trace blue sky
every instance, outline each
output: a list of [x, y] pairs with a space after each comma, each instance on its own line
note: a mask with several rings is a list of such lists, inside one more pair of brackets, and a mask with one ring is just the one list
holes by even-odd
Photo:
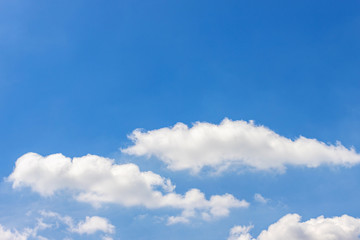
[[[360, 216], [359, 195], [360, 103], [360, 3], [356, 1], [156, 1], [37, 1], [33, 2], [0, 0], [0, 176], [0, 224], [5, 229], [22, 234], [25, 228], [36, 228], [39, 219], [52, 226], [40, 230], [27, 238], [36, 239], [40, 236], [50, 239], [98, 239], [105, 236], [117, 239], [228, 239], [230, 229], [236, 226], [254, 225], [251, 233], [254, 238], [287, 214], [299, 214], [304, 222], [322, 215], [329, 219], [346, 214], [358, 220]], [[20, 157], [31, 151], [45, 157], [58, 153], [70, 158], [82, 157], [88, 154], [113, 159], [112, 165], [135, 164], [141, 172], [149, 171], [171, 181], [176, 187], [173, 192], [182, 196], [191, 189], [196, 188], [206, 196], [203, 205], [214, 195], [231, 194], [234, 198], [248, 202], [248, 207], [229, 206], [229, 213], [206, 221], [199, 216], [193, 217], [186, 223], [168, 224], [167, 219], [171, 216], [179, 216], [189, 207], [180, 202], [154, 206], [146, 201], [134, 206], [125, 206], [123, 199], [102, 203], [99, 208], [77, 200], [74, 196], [81, 192], [94, 191], [74, 183], [59, 186], [52, 195], [46, 196], [27, 178], [7, 178], [16, 171], [15, 164]], [[251, 126], [250, 120], [255, 121], [253, 130], [259, 134], [250, 152], [237, 152], [245, 146], [224, 134], [219, 126], [226, 117], [233, 124], [230, 135], [243, 127]], [[80, 233], [79, 223], [88, 217], [97, 216], [107, 220], [116, 231], [100, 229], [93, 234]], [[290, 152], [286, 155], [275, 149], [267, 153], [258, 142], [277, 142], [278, 138], [264, 138], [263, 129], [285, 138], [283, 148]], [[189, 127], [182, 134], [190, 134], [189, 141], [175, 138], [179, 145], [160, 145], [161, 140], [170, 142], [174, 135], [173, 127], [178, 121]], [[205, 129], [198, 141], [192, 142], [191, 132], [197, 121], [200, 127], [207, 123], [219, 133], [215, 135]], [[135, 129], [140, 129], [156, 146], [150, 147], [139, 138], [137, 142], [129, 138]], [[311, 149], [293, 144], [301, 136], [318, 141], [309, 145]], [[268, 164], [282, 158], [286, 171], [267, 169]], [[329, 150], [338, 140], [346, 150]], [[169, 128], [167, 134], [152, 138], [161, 128]], [[145, 151], [123, 152], [133, 146], [140, 146]], [[73, 226], [61, 220], [65, 215], [73, 218]], [[269, 200], [264, 202], [253, 200], [256, 193]], [[35, 180], [45, 184], [49, 180], [35, 174]], [[199, 172], [192, 171], [201, 159], [203, 164]], [[24, 187], [12, 187], [16, 179], [23, 182]], [[176, 169], [175, 165], [189, 163], [188, 167]], [[212, 210], [196, 209], [198, 215]], [[213, 155], [218, 164], [208, 163]], [[218, 173], [214, 173], [227, 164], [228, 168]], [[39, 174], [40, 162], [33, 170]], [[186, 147], [187, 142], [194, 147], [194, 151]], [[244, 142], [252, 142], [253, 138], [245, 138]], [[87, 174], [75, 176], [87, 179]], [[319, 161], [319, 165], [308, 167], [313, 163]], [[241, 119], [246, 125], [237, 125]], [[250, 165], [259, 159], [259, 165]], [[299, 148], [300, 154], [291, 151]], [[349, 156], [352, 147], [356, 150]], [[79, 178], [67, 180], [77, 182]]]

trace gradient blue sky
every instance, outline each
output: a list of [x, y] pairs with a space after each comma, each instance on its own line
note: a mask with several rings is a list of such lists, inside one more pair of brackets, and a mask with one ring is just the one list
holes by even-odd
[[[338, 140], [346, 147], [360, 148], [360, 1], [208, 1], [136, 1], [103, 1], [83, 0], [43, 1], [0, 0], [0, 173], [2, 180], [0, 187], [0, 224], [9, 228], [33, 227], [37, 212], [41, 210], [53, 211], [80, 220], [91, 215], [107, 217], [116, 228], [115, 239], [227, 239], [230, 227], [252, 223], [254, 236], [287, 213], [297, 213], [307, 219], [323, 215], [330, 217], [346, 214], [360, 218], [360, 167], [322, 167], [311, 169], [303, 167], [290, 167], [286, 173], [278, 174], [267, 172], [229, 172], [215, 176], [205, 173], [193, 176], [186, 171], [173, 172], [154, 157], [148, 159], [124, 155], [119, 149], [133, 144], [127, 137], [135, 128], [150, 130], [173, 126], [179, 121], [189, 125], [197, 121], [219, 124], [225, 117], [235, 120], [253, 120], [290, 139], [303, 136], [334, 145]], [[117, 163], [134, 162], [144, 171], [150, 170], [172, 180], [179, 194], [198, 187], [207, 196], [228, 193], [251, 203], [248, 209], [232, 209], [229, 216], [208, 222], [194, 219], [190, 224], [166, 225], [160, 218], [173, 214], [174, 209], [151, 210], [140, 207], [129, 208], [111, 204], [97, 209], [61, 194], [44, 198], [27, 188], [13, 189], [5, 179], [12, 173], [17, 159], [28, 151], [45, 155], [61, 153], [69, 157], [80, 157], [89, 153], [115, 159]], [[271, 200], [266, 204], [257, 203], [252, 198], [256, 192]], [[66, 233], [60, 231], [42, 234], [48, 238], [59, 239]], [[74, 234], [73, 239], [87, 239], [91, 237]]]

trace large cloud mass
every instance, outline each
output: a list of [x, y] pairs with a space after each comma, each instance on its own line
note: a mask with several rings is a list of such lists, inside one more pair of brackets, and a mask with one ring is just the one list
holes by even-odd
[[122, 150], [124, 153], [140, 156], [155, 156], [167, 164], [170, 169], [175, 170], [183, 170], [188, 169], [195, 173], [207, 166], [219, 171], [235, 165], [261, 170], [265, 170], [274, 169], [280, 171], [284, 171], [287, 165], [313, 167], [317, 167], [323, 164], [332, 165], [351, 166], [360, 162], [360, 156], [353, 148], [348, 149], [339, 143], [332, 145], [326, 144], [315, 139], [306, 138], [301, 136], [295, 140], [288, 139], [263, 126], [257, 126], [252, 121], [248, 122], [244, 121], [233, 121], [225, 118], [219, 125], [216, 125], [204, 122], [197, 122], [190, 128], [186, 125], [182, 123], [178, 123], [171, 128], [164, 128], [145, 132], [140, 130], [135, 130], [129, 137], [134, 143], [134, 145]]
[[75, 193], [75, 198], [79, 201], [92, 203], [95, 207], [105, 203], [113, 203], [120, 204], [124, 206], [143, 206], [147, 208], [158, 208], [169, 207], [183, 210], [181, 216], [169, 218], [168, 223], [187, 222], [190, 217], [200, 216], [204, 219], [210, 219], [215, 217], [228, 216], [230, 208], [241, 207], [246, 207], [249, 205], [246, 201], [237, 199], [233, 196], [229, 194], [211, 196], [209, 200], [205, 198], [204, 193], [197, 189], [191, 189], [183, 195], [174, 192], [175, 187], [168, 178], [166, 179], [150, 171], [146, 172], [140, 171], [138, 166], [134, 164], [115, 164], [113, 160], [93, 155], [88, 155], [83, 157], [71, 159], [60, 154], [55, 154], [44, 157], [35, 153], [27, 153], [18, 159], [13, 173], [7, 179], [13, 183], [13, 187], [28, 186], [34, 191], [44, 196], [49, 196], [60, 190], [69, 190]]
[[326, 218], [322, 216], [304, 222], [300, 222], [301, 218], [298, 214], [288, 214], [280, 219], [279, 221], [269, 226], [267, 230], [262, 231], [256, 239], [252, 237], [249, 232], [253, 226], [236, 226], [230, 230], [230, 235], [228, 240], [305, 240], [359, 240], [360, 230], [360, 219], [345, 215], [340, 217]]

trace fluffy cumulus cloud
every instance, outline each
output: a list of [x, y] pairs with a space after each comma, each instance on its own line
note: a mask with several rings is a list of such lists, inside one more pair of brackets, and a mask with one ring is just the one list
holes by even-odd
[[150, 209], [169, 207], [182, 210], [181, 216], [169, 218], [169, 223], [183, 222], [187, 222], [189, 218], [199, 216], [206, 220], [216, 217], [228, 216], [230, 208], [246, 207], [250, 204], [244, 200], [239, 200], [229, 194], [211, 196], [208, 200], [199, 189], [191, 189], [183, 195], [174, 192], [175, 187], [168, 178], [166, 179], [150, 171], [142, 172], [136, 164], [115, 164], [114, 160], [93, 155], [88, 155], [83, 157], [71, 159], [60, 154], [55, 154], [44, 157], [35, 153], [28, 153], [18, 159], [14, 170], [8, 178], [13, 184], [13, 188], [17, 188], [23, 186], [28, 186], [34, 191], [44, 196], [51, 196], [56, 192], [62, 190], [68, 190], [73, 193], [75, 198], [79, 201], [90, 203], [95, 206], [99, 206], [104, 203], [114, 203], [129, 207], [134, 206], [143, 206]]
[[267, 230], [262, 231], [256, 239], [252, 237], [249, 232], [252, 226], [236, 226], [230, 230], [230, 235], [228, 240], [286, 240], [290, 239], [295, 240], [338, 240], [359, 240], [360, 230], [360, 219], [345, 215], [340, 217], [326, 218], [322, 216], [303, 222], [301, 222], [301, 217], [296, 214], [288, 214], [275, 223], [269, 226]]
[[106, 218], [98, 217], [99, 216], [95, 216], [93, 217], [86, 217], [85, 221], [83, 221], [79, 222], [77, 226], [71, 229], [73, 233], [74, 232], [81, 234], [92, 234], [98, 231], [101, 231], [105, 233], [110, 233], [110, 234], [114, 233], [114, 231], [115, 227], [111, 224], [109, 222]]
[[3, 240], [27, 240], [30, 234], [29, 231], [25, 231], [21, 233], [16, 230], [13, 230], [7, 229], [3, 226], [0, 223], [0, 239]]
[[234, 227], [230, 230], [230, 234], [228, 240], [252, 240], [252, 237], [249, 232], [253, 227], [252, 225], [248, 226], [236, 226]]
[[172, 127], [148, 131], [136, 130], [129, 136], [134, 145], [122, 150], [125, 153], [138, 156], [155, 156], [167, 164], [170, 169], [175, 170], [190, 170], [195, 173], [199, 171], [204, 167], [209, 167], [219, 171], [226, 169], [230, 166], [240, 166], [260, 170], [271, 170], [284, 171], [287, 165], [297, 166], [316, 167], [323, 165], [333, 165], [350, 166], [360, 163], [360, 155], [353, 148], [349, 149], [338, 143], [336, 145], [326, 144], [315, 139], [311, 139], [301, 136], [295, 140], [284, 137], [265, 127], [256, 125], [252, 122], [240, 121], [233, 121], [225, 118], [219, 125], [212, 124], [204, 122], [197, 122], [190, 128], [181, 122]]

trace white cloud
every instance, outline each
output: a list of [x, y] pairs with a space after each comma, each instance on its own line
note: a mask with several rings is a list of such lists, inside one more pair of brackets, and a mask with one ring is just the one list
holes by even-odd
[[260, 203], [266, 204], [269, 200], [269, 199], [264, 198], [261, 194], [257, 193], [254, 195], [254, 200]]
[[92, 234], [98, 231], [101, 231], [105, 233], [110, 233], [110, 234], [114, 233], [114, 231], [115, 227], [111, 224], [109, 222], [106, 218], [99, 217], [97, 216], [89, 217], [87, 216], [85, 220], [78, 223], [77, 227], [71, 229], [72, 232], [75, 232], [81, 234]]
[[[38, 233], [45, 229], [55, 229], [59, 227], [58, 221], [56, 221], [56, 224], [50, 224], [45, 222], [49, 222], [49, 218], [54, 218], [67, 226], [67, 231], [72, 233], [85, 234], [93, 234], [99, 231], [105, 233], [110, 234], [114, 234], [115, 228], [106, 218], [98, 217], [99, 216], [87, 217], [84, 221], [80, 221], [78, 224], [74, 224], [74, 220], [68, 216], [62, 216], [57, 213], [49, 211], [39, 211], [41, 218], [37, 218], [37, 222], [34, 228], [26, 228], [21, 232], [15, 229], [13, 230], [6, 229], [5, 227], [0, 224], [0, 240], [26, 240], [31, 239], [46, 240], [47, 238], [43, 236], [38, 235]], [[112, 239], [108, 236], [103, 236], [105, 240], [107, 238]]]
[[33, 239], [35, 238], [40, 240], [47, 239], [43, 237], [38, 235], [38, 231], [46, 229], [51, 227], [51, 225], [44, 223], [42, 219], [37, 219], [37, 223], [35, 227], [33, 228], [26, 228], [21, 232], [20, 233], [17, 229], [11, 230], [6, 228], [0, 224], [0, 240], [26, 240], [30, 238]]
[[102, 240], [113, 240], [113, 238], [108, 236], [104, 236], [103, 235]]
[[17, 188], [23, 186], [31, 187], [32, 190], [44, 196], [51, 196], [56, 192], [62, 190], [69, 190], [75, 194], [75, 199], [98, 206], [103, 203], [114, 203], [126, 206], [143, 206], [151, 209], [169, 207], [183, 210], [182, 216], [191, 217], [186, 212], [193, 212], [192, 217], [200, 216], [204, 219], [227, 216], [230, 208], [246, 207], [250, 204], [243, 200], [239, 200], [228, 194], [211, 196], [209, 200], [206, 199], [204, 194], [197, 189], [191, 189], [183, 195], [178, 194], [173, 191], [175, 187], [168, 178], [166, 179], [150, 171], [144, 172], [140, 171], [138, 166], [134, 164], [115, 164], [113, 160], [93, 155], [88, 155], [83, 157], [70, 159], [60, 154], [55, 154], [44, 157], [35, 153], [27, 153], [18, 159], [14, 170], [8, 178], [9, 181], [13, 182], [13, 188]]
[[59, 220], [70, 228], [70, 229], [73, 228], [74, 222], [73, 224], [73, 219], [69, 216], [62, 216], [58, 213], [50, 211], [39, 211], [40, 215], [45, 218], [54, 218]]
[[230, 231], [230, 235], [228, 239], [229, 240], [252, 240], [252, 237], [249, 232], [253, 227], [252, 225], [248, 226], [234, 226]]
[[125, 153], [138, 156], [155, 156], [167, 164], [170, 169], [175, 170], [190, 170], [195, 173], [199, 171], [204, 167], [210, 167], [218, 171], [226, 170], [229, 166], [240, 166], [260, 170], [271, 170], [284, 171], [287, 165], [297, 166], [316, 167], [323, 165], [330, 165], [351, 166], [360, 163], [360, 154], [356, 153], [353, 148], [349, 149], [338, 143], [336, 145], [326, 144], [315, 139], [306, 138], [301, 136], [295, 140], [288, 139], [263, 126], [255, 125], [252, 121], [248, 122], [244, 121], [233, 121], [225, 118], [219, 125], [212, 124], [204, 122], [197, 122], [190, 128], [186, 125], [182, 123], [178, 123], [174, 126], [170, 128], [165, 128], [149, 131], [135, 130], [129, 137], [135, 144], [121, 151]]
[[179, 223], [189, 223], [189, 217], [190, 217], [194, 216], [192, 215], [181, 214], [184, 216], [170, 216], [168, 219], [168, 225], [171, 225]]
[[25, 232], [24, 233], [20, 233], [16, 230], [10, 231], [12, 230], [7, 229], [0, 224], [0, 239], [3, 240], [27, 240], [29, 236], [29, 233]]
[[58, 213], [50, 211], [40, 211], [41, 216], [47, 218], [54, 218], [58, 220], [64, 224], [68, 227], [68, 231], [71, 232], [81, 234], [93, 234], [99, 231], [104, 233], [113, 234], [115, 231], [115, 227], [110, 223], [108, 219], [102, 217], [96, 216], [91, 216], [93, 217], [86, 216], [85, 220], [83, 221], [79, 221], [78, 224], [75, 224], [73, 219], [69, 216], [63, 216]]
[[257, 238], [253, 238], [249, 233], [252, 226], [247, 227], [245, 226], [236, 226], [230, 230], [230, 235], [228, 240], [303, 240], [308, 240], [359, 240], [360, 230], [360, 219], [345, 215], [340, 217], [326, 218], [322, 216], [311, 219], [305, 222], [300, 222], [301, 218], [298, 214], [288, 214], [280, 219], [279, 221], [269, 226], [268, 230], [263, 230]]

